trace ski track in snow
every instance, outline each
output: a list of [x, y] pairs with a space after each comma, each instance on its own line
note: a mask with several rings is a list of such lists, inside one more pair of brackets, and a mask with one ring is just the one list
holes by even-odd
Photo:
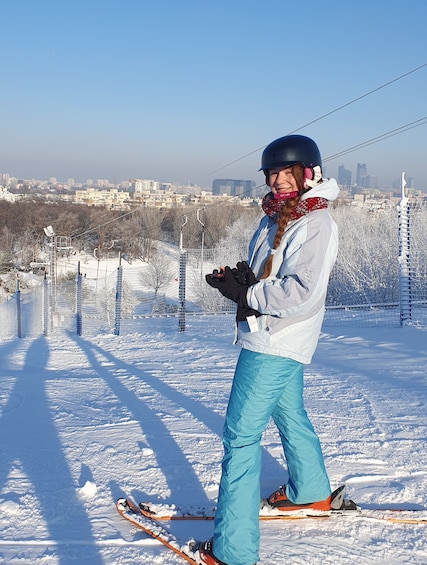
[[[32, 339], [12, 340], [1, 342], [0, 395], [0, 564], [73, 565], [177, 564], [183, 561], [121, 519], [113, 506], [116, 498], [131, 495], [135, 500], [200, 505], [215, 504], [222, 452], [221, 437], [226, 404], [239, 348], [233, 345], [233, 324], [229, 319], [191, 318], [186, 332], [177, 333], [176, 320], [143, 320], [132, 335], [79, 337], [66, 333]], [[414, 328], [336, 329], [323, 334], [312, 365], [306, 368], [306, 407], [321, 438], [332, 488], [346, 482], [348, 496], [367, 507], [427, 507], [427, 376], [426, 331]], [[426, 525], [400, 525], [377, 521], [346, 518], [338, 520], [261, 523], [261, 565], [301, 564], [427, 564]], [[262, 496], [267, 495], [286, 479], [278, 433], [270, 423], [263, 437]], [[205, 539], [212, 534], [212, 522], [174, 523], [169, 526], [178, 536]]]

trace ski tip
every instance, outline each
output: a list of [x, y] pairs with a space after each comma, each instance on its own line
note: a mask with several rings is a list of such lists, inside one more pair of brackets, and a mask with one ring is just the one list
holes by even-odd
[[120, 511], [131, 511], [136, 513], [140, 513], [139, 512], [138, 510], [130, 500], [125, 498], [120, 498], [116, 500], [116, 508]]

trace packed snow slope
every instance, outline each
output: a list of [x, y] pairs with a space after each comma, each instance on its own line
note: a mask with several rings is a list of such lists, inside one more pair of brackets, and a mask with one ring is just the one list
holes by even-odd
[[[139, 320], [134, 333], [120, 336], [100, 335], [91, 338], [62, 333], [31, 339], [1, 341], [0, 396], [0, 563], [19, 565], [89, 565], [179, 564], [180, 559], [121, 519], [115, 511], [114, 500], [125, 495], [140, 501], [215, 505], [220, 474], [222, 425], [239, 347], [233, 345], [233, 321], [229, 318], [189, 318], [186, 332], [177, 332], [177, 319]], [[306, 368], [306, 406], [321, 439], [332, 487], [345, 483], [350, 497], [365, 507], [427, 508], [427, 332], [417, 328], [377, 328], [372, 329], [342, 328], [323, 333], [312, 365]], [[330, 520], [261, 523], [261, 565], [305, 564], [427, 564], [427, 525], [394, 524], [381, 521], [345, 518]], [[271, 423], [263, 436], [262, 495], [267, 495], [287, 479], [278, 434]], [[169, 527], [180, 536], [206, 539], [212, 534], [212, 522], [174, 523]]]

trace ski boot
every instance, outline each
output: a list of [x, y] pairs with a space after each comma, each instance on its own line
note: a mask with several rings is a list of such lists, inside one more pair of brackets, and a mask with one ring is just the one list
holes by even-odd
[[322, 511], [339, 510], [345, 508], [345, 501], [344, 497], [345, 491], [345, 485], [343, 485], [330, 494], [326, 499], [309, 503], [295, 503], [289, 500], [286, 495], [286, 485], [283, 485], [276, 491], [267, 498], [268, 505], [281, 511], [309, 510]]

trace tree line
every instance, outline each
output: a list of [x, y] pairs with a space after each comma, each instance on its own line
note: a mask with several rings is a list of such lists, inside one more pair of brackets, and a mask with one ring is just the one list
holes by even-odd
[[[157, 252], [158, 242], [162, 241], [177, 247], [181, 241], [185, 249], [200, 249], [202, 245], [214, 252], [220, 263], [233, 265], [244, 257], [248, 242], [262, 214], [259, 206], [245, 207], [238, 202], [216, 203], [198, 211], [195, 207], [157, 208], [140, 207], [130, 212], [121, 212], [98, 207], [90, 207], [63, 202], [51, 203], [24, 200], [14, 203], [0, 202], [0, 274], [31, 270], [31, 263], [46, 258], [47, 244], [44, 228], [51, 225], [58, 236], [69, 238], [73, 251], [95, 253], [99, 259], [119, 252], [129, 260], [140, 259], [151, 264], [155, 282], [149, 284], [159, 290], [158, 278], [165, 279], [162, 260]], [[338, 258], [332, 274], [329, 292], [331, 304], [396, 302], [398, 298], [399, 244], [398, 213], [396, 209], [373, 210], [350, 206], [334, 205], [330, 211], [338, 225], [340, 240]], [[411, 274], [412, 293], [426, 301], [427, 259], [427, 206], [411, 210]]]
[[158, 208], [140, 207], [128, 212], [110, 210], [100, 207], [90, 207], [64, 202], [48, 203], [36, 200], [29, 201], [25, 200], [12, 203], [4, 201], [0, 203], [0, 274], [16, 270], [29, 270], [31, 264], [40, 260], [46, 250], [46, 239], [45, 228], [51, 226], [57, 236], [68, 240], [75, 251], [96, 252], [97, 258], [102, 258], [109, 254], [119, 252], [131, 259], [140, 258], [148, 261], [154, 252], [156, 241], [162, 241], [178, 246], [181, 240], [186, 248], [198, 248], [202, 243], [207, 247], [215, 247], [223, 237], [228, 227], [241, 217], [250, 222], [259, 215], [259, 206], [245, 207], [238, 202], [210, 205], [198, 211], [195, 207]]

